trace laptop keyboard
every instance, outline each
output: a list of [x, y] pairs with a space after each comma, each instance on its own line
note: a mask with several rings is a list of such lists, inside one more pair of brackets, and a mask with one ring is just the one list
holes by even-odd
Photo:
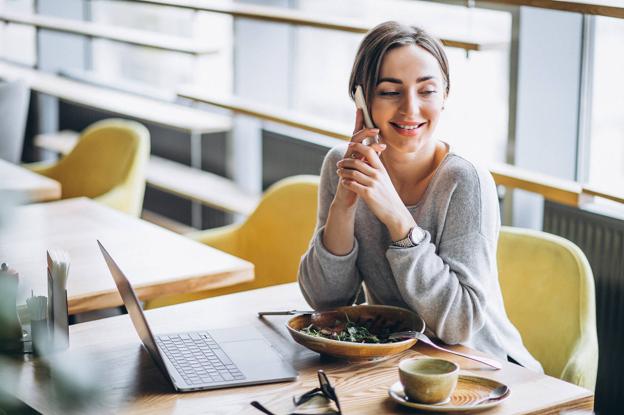
[[164, 335], [156, 336], [156, 342], [159, 348], [167, 357], [188, 385], [199, 385], [246, 379], [245, 377], [208, 333], [187, 333], [185, 334]]

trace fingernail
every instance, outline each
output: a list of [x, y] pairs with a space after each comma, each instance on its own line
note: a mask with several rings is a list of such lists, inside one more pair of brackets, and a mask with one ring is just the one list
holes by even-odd
[[353, 142], [350, 142], [349, 141], [348, 146], [352, 146], [356, 143]]

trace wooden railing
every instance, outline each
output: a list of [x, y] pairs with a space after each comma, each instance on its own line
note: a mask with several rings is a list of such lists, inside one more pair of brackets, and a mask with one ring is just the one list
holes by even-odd
[[512, 165], [499, 163], [490, 166], [490, 171], [496, 184], [509, 188], [515, 188], [524, 190], [541, 195], [547, 200], [571, 206], [580, 206], [582, 200], [582, 186], [576, 182], [564, 180], [524, 169]]
[[162, 50], [173, 51], [192, 54], [211, 54], [219, 51], [214, 47], [198, 43], [192, 39], [171, 36], [158, 33], [96, 23], [23, 13], [12, 13], [0, 10], [0, 21], [18, 24], [29, 25], [37, 28], [81, 35], [90, 37], [106, 39], [129, 44], [154, 48]]
[[198, 92], [199, 88], [192, 86], [182, 86], [178, 91], [178, 96], [198, 102], [205, 103], [238, 113], [258, 118], [266, 121], [270, 121], [316, 133], [340, 139], [349, 139], [351, 135], [348, 127], [306, 114], [295, 111], [278, 108], [234, 97], [220, 97]]
[[[229, 129], [230, 121], [203, 111], [92, 86], [53, 75], [0, 63], [0, 77], [7, 79], [21, 78], [26, 80], [34, 90], [76, 103], [165, 126], [195, 133], [222, 131]], [[213, 53], [213, 49], [199, 45], [191, 40], [92, 23], [35, 15], [0, 12], [0, 21], [31, 25], [35, 27], [113, 40], [138, 45], [189, 53]], [[227, 14], [237, 17], [356, 33], [366, 33], [372, 26], [357, 21], [313, 16], [303, 11], [261, 6], [219, 3], [212, 1], [182, 0], [134, 0], [137, 2]], [[150, 181], [153, 186], [225, 211], [249, 214], [256, 198], [246, 196], [225, 178], [216, 188], [229, 189], [226, 194], [236, 194], [231, 200], [221, 201], [195, 185], [192, 189], [172, 182], [173, 177], [186, 182], [202, 183], [210, 188], [216, 183], [209, 173], [179, 165], [169, 165], [167, 160], [154, 158], [151, 163], [153, 167]], [[509, 165], [500, 164], [491, 167], [491, 172], [497, 184], [512, 188], [517, 188], [540, 194], [546, 199], [577, 207], [589, 197], [600, 197], [624, 204], [624, 196], [600, 189], [535, 173]], [[194, 87], [186, 86], [177, 91], [180, 97], [210, 104], [239, 113], [340, 139], [350, 139], [349, 127], [293, 111], [276, 108], [232, 97], [218, 97], [197, 93]], [[492, 0], [499, 3], [526, 5], [595, 14], [611, 13], [613, 17], [624, 17], [624, 7], [595, 2], [544, 0]], [[500, 46], [501, 42], [451, 39], [442, 39], [447, 46], [463, 48], [467, 50], [481, 50]]]
[[592, 185], [583, 185], [582, 189], [582, 193], [591, 196], [593, 196], [613, 201], [619, 203], [624, 204], [624, 193], [620, 192], [621, 193], [616, 193], [602, 189], [598, 186]]
[[[28, 25], [44, 29], [76, 34], [165, 50], [196, 54], [206, 54], [218, 52], [215, 48], [190, 39], [171, 36], [152, 32], [97, 23], [24, 13], [15, 13], [0, 11], [0, 21]], [[273, 7], [205, 1], [199, 2], [195, 0], [133, 0], [136, 2], [191, 9], [231, 15], [235, 17], [280, 23], [360, 34], [366, 33], [375, 25], [354, 19], [333, 18], [322, 15], [315, 16], [305, 11]], [[502, 48], [509, 44], [508, 39], [500, 39], [476, 35], [472, 33], [460, 33], [451, 37], [440, 36], [440, 40], [445, 46], [464, 49], [468, 51], [478, 51]]]
[[[204, 111], [175, 104], [166, 103], [89, 85], [57, 76], [0, 62], [0, 79], [24, 79], [33, 90], [61, 98], [81, 105], [104, 110], [156, 124], [189, 132], [209, 133], [228, 130], [231, 122], [226, 117], [216, 116]], [[209, 173], [181, 165], [166, 165], [166, 160], [155, 160], [153, 172], [160, 170], [161, 174], [153, 173], [148, 181], [155, 187], [224, 211], [246, 214], [251, 211], [257, 198], [252, 195], [247, 195], [226, 179], [219, 181]], [[505, 164], [497, 164], [489, 168], [497, 184], [507, 187], [522, 189], [542, 195], [545, 199], [572, 206], [579, 206], [592, 197], [598, 197], [624, 204], [624, 195], [571, 181], [562, 180]], [[220, 98], [193, 93], [191, 86], [181, 88], [180, 96], [228, 109], [236, 113], [250, 115], [258, 118], [341, 139], [350, 139], [349, 127], [330, 123], [292, 111], [279, 111], [269, 107], [231, 98]], [[40, 143], [44, 147], [65, 153], [73, 147], [73, 143], [63, 145], [59, 142], [49, 145]], [[225, 195], [225, 201], [213, 192], [214, 188], [223, 189], [217, 193]], [[244, 203], [235, 202], [244, 199]]]
[[[354, 31], [349, 24], [342, 20], [333, 20], [326, 17], [309, 17], [305, 14], [291, 13], [275, 7], [255, 6], [244, 4], [230, 4], [209, 0], [131, 0], [137, 2], [185, 8], [229, 14], [235, 16], [276, 22], [287, 23], [330, 29]], [[473, 2], [466, 0], [444, 0], [451, 5], [464, 6], [472, 4], [476, 5], [483, 4], [498, 4], [518, 6], [527, 6], [539, 8], [618, 18], [624, 18], [624, 3], [620, 0], [477, 0]]]
[[[502, 186], [521, 189], [542, 195], [545, 199], [572, 206], [579, 206], [595, 196], [624, 204], [624, 196], [615, 193], [597, 189], [572, 181], [565, 180], [531, 171], [507, 164], [496, 164], [489, 167], [496, 183]], [[346, 140], [350, 139], [349, 127], [333, 125], [328, 123], [319, 124], [315, 118], [305, 116], [296, 112], [275, 109], [270, 107], [247, 101], [229, 98], [222, 98], [193, 92], [194, 88], [190, 86], [184, 86], [178, 92], [179, 96], [185, 98], [231, 110], [236, 113], [253, 116], [263, 120], [279, 123], [315, 133], [319, 133]]]
[[[300, 26], [362, 34], [367, 33], [374, 25], [360, 20], [343, 18], [333, 18], [326, 15], [316, 15], [307, 11], [266, 6], [230, 3], [218, 1], [204, 0], [132, 0], [136, 2], [156, 5], [169, 6], [230, 15], [239, 18], [244, 18], [262, 21], [295, 25]], [[438, 36], [445, 46], [464, 49], [470, 51], [478, 51], [506, 47], [509, 43], [508, 39], [494, 39], [483, 37], [470, 33], [462, 33], [452, 37]]]
[[[162, 102], [75, 81], [51, 74], [0, 62], [0, 78], [8, 80], [19, 79], [25, 81], [32, 90], [49, 95], [83, 106], [108, 112], [192, 134], [204, 134], [229, 131], [231, 124], [230, 118], [207, 113], [208, 112], [172, 103]], [[236, 184], [227, 179], [214, 174], [157, 157], [152, 156], [148, 168], [147, 183], [155, 188], [227, 212], [247, 215], [254, 209], [258, 199], [256, 195], [249, 195], [238, 188]], [[35, 141], [35, 145], [66, 155], [75, 145], [77, 138], [77, 132], [60, 132], [59, 133], [39, 135]]]
[[72, 80], [56, 75], [18, 66], [11, 64], [0, 62], [0, 78], [8, 80], [21, 79], [33, 90], [84, 106], [114, 113], [170, 128], [191, 133], [208, 133], [226, 131], [231, 128], [231, 122], [228, 117], [219, 116], [181, 105], [153, 100], [135, 95], [86, 84], [82, 82]]
[[[624, 19], [624, 2], [620, 0], [487, 0], [482, 3], [492, 3], [519, 6], [526, 6], [571, 12], [592, 15], [597, 15]], [[463, 0], [461, 4], [466, 4]]]

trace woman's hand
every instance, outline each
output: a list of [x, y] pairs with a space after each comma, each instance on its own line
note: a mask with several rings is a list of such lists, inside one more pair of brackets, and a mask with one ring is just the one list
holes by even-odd
[[[351, 143], [360, 143], [367, 138], [373, 138], [379, 134], [379, 130], [364, 128], [362, 110], [358, 109], [356, 113], [355, 127], [353, 135], [351, 139]], [[353, 191], [344, 186], [342, 180], [339, 180], [336, 194], [334, 198], [334, 204], [343, 208], [350, 208], [354, 206], [357, 200], [357, 194]], [[362, 156], [352, 150], [352, 145], [347, 150], [344, 156], [344, 159], [351, 160], [355, 158], [363, 158]], [[371, 148], [380, 153], [385, 149], [385, 145], [379, 144], [373, 144]]]
[[[340, 178], [340, 186], [362, 198], [376, 217], [387, 226], [393, 240], [403, 239], [415, 224], [414, 220], [402, 201], [393, 184], [377, 152], [373, 147], [366, 146], [358, 142], [354, 141], [349, 144], [348, 152], [361, 154], [362, 158], [357, 159], [348, 157], [338, 162], [338, 174]], [[381, 145], [385, 150], [385, 145]]]
[[[336, 193], [329, 209], [322, 240], [324, 246], [332, 255], [342, 256], [346, 255], [353, 250], [354, 242], [355, 206], [359, 196], [356, 190], [347, 186], [339, 176], [339, 180]], [[360, 163], [366, 164], [364, 155], [357, 151], [354, 151], [355, 145], [360, 146], [374, 153], [376, 151], [380, 152], [385, 149], [385, 145], [374, 144], [370, 147], [360, 143], [367, 137], [374, 138], [380, 131], [376, 129], [367, 129], [363, 128], [363, 118], [362, 111], [358, 110], [356, 114], [356, 123], [354, 133], [351, 140], [349, 149], [347, 151], [344, 158], [338, 164], [347, 161], [356, 161], [356, 157]], [[340, 176], [341, 169], [339, 168], [336, 173]]]

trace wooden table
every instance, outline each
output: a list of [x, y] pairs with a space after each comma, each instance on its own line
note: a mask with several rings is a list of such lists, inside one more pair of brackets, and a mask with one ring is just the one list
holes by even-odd
[[56, 181], [4, 160], [0, 159], [0, 192], [7, 191], [15, 192], [26, 198], [30, 202], [39, 202], [59, 199], [61, 196], [61, 184]]
[[146, 300], [165, 294], [192, 292], [232, 285], [253, 279], [253, 264], [107, 207], [86, 198], [77, 198], [43, 204], [28, 205], [17, 208], [9, 226], [0, 233], [0, 253], [3, 261], [7, 262], [20, 273], [20, 300], [24, 300], [31, 290], [40, 295], [47, 295], [46, 258], [46, 248], [62, 248], [72, 256], [68, 284], [69, 313], [72, 314], [118, 306], [122, 302], [112, 278], [96, 243], [98, 238], [134, 285], [140, 298]]
[[[397, 364], [401, 359], [422, 354], [443, 357], [457, 362], [465, 373], [488, 377], [506, 383], [512, 390], [510, 398], [497, 407], [482, 414], [526, 414], [557, 413], [561, 410], [576, 408], [592, 409], [593, 405], [593, 394], [587, 390], [551, 377], [536, 373], [506, 362], [500, 371], [484, 369], [474, 362], [436, 351], [419, 343], [412, 349], [385, 361], [373, 363], [354, 363], [321, 357], [294, 342], [283, 328], [288, 316], [279, 316], [263, 319], [256, 318], [256, 311], [265, 310], [308, 308], [295, 283], [239, 293], [147, 311], [147, 319], [156, 333], [249, 325], [257, 327], [284, 357], [293, 363], [300, 373], [299, 380], [291, 382], [181, 394], [173, 393], [171, 387], [142, 347], [127, 315], [70, 326], [70, 350], [60, 358], [69, 359], [83, 353], [90, 353], [92, 362], [101, 369], [95, 371], [99, 379], [105, 379], [104, 394], [107, 402], [84, 412], [130, 413], [223, 414], [261, 414], [248, 404], [253, 400], [258, 400], [277, 413], [284, 413], [292, 396], [317, 386], [316, 371], [321, 368], [326, 371], [335, 387], [345, 414], [415, 414], [390, 400], [387, 394], [388, 387], [398, 380]], [[45, 413], [57, 413], [47, 385], [45, 371], [37, 360], [29, 358], [21, 366], [17, 397], [36, 410]], [[465, 351], [464, 347], [453, 347]]]

